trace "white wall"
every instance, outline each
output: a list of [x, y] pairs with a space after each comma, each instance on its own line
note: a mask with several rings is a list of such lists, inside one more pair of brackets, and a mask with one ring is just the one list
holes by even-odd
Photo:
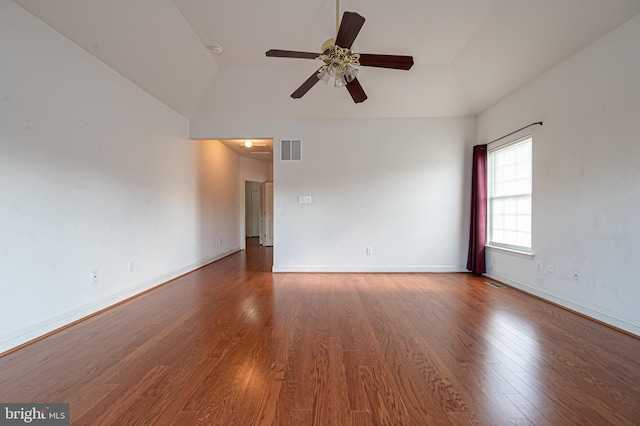
[[[274, 157], [275, 213], [274, 271], [465, 271], [468, 228], [468, 215], [471, 147], [475, 139], [475, 119], [467, 118], [303, 120], [191, 120], [192, 137], [197, 138], [213, 134], [224, 139], [240, 132], [273, 136], [275, 141]], [[283, 138], [302, 138], [302, 162], [279, 162], [279, 141]], [[312, 196], [313, 204], [298, 204], [298, 196]], [[373, 256], [365, 255], [366, 247], [373, 247]]]
[[[192, 269], [239, 248], [238, 233], [223, 234], [224, 245], [216, 245], [216, 230], [237, 229], [240, 215], [232, 212], [237, 205], [237, 179], [240, 168], [237, 156], [226, 154], [218, 147], [202, 146], [188, 139], [188, 121], [11, 2], [0, 2], [0, 295], [0, 352], [18, 345]], [[202, 167], [216, 167], [210, 158], [202, 158], [212, 150], [224, 153], [224, 167], [218, 171]], [[93, 270], [99, 270], [99, 282], [92, 285], [90, 277]], [[135, 261], [135, 271], [128, 272], [128, 261]], [[205, 183], [211, 175], [218, 180]]]
[[[490, 251], [488, 255], [489, 275], [525, 290], [640, 336], [640, 286], [636, 269], [640, 256], [640, 112], [640, 17], [636, 17], [488, 110], [478, 117], [478, 142], [487, 141], [534, 121], [543, 120], [545, 125], [535, 130], [533, 152], [533, 248], [536, 257], [531, 259]], [[543, 271], [536, 271], [537, 261], [543, 262]], [[579, 281], [573, 279], [573, 270], [579, 270]], [[546, 270], [550, 262], [554, 267], [553, 274]]]
[[241, 247], [239, 228], [242, 221], [241, 217], [242, 213], [239, 181], [238, 177], [240, 172], [240, 157], [220, 142], [216, 140], [198, 141], [198, 158], [199, 212], [199, 229], [197, 233], [200, 239], [200, 250], [208, 256], [226, 254], [236, 251]]

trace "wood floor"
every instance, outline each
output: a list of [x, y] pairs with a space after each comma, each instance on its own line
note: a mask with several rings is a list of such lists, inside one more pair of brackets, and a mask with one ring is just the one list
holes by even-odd
[[269, 274], [273, 254], [250, 239], [249, 248], [34, 344], [0, 358], [0, 402], [69, 402], [73, 425], [440, 425], [640, 425], [640, 341], [508, 288], [498, 289], [485, 284], [484, 279], [464, 274]]

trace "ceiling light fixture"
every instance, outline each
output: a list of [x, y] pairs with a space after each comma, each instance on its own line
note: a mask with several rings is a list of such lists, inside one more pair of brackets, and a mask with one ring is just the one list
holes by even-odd
[[326, 64], [318, 70], [317, 76], [320, 81], [327, 85], [332, 76], [335, 80], [334, 87], [344, 87], [348, 83], [352, 82], [356, 77], [358, 73], [358, 69], [353, 66], [360, 66], [359, 60], [360, 55], [347, 48], [340, 47], [334, 44], [335, 40], [330, 38], [323, 46], [323, 53], [318, 58]]
[[251, 148], [253, 146], [253, 142], [250, 140], [245, 140], [244, 142], [244, 146], [247, 148]]
[[331, 77], [335, 77], [334, 87], [345, 87], [355, 103], [360, 103], [366, 100], [367, 96], [357, 78], [358, 71], [354, 66], [365, 66], [394, 69], [409, 70], [413, 65], [413, 57], [404, 55], [368, 54], [364, 53], [358, 54], [353, 54], [353, 44], [365, 22], [365, 18], [357, 13], [344, 11], [342, 21], [339, 21], [339, 1], [336, 0], [336, 27], [337, 33], [335, 39], [329, 39], [322, 46], [320, 53], [272, 49], [266, 52], [267, 57], [295, 58], [308, 59], [318, 59], [324, 62], [321, 68], [316, 71], [290, 95], [293, 99], [298, 99], [305, 95], [314, 85], [321, 81], [327, 85]]
[[[324, 42], [321, 48], [322, 54], [317, 57], [326, 64], [319, 69], [317, 75], [318, 79], [327, 85], [332, 76], [335, 80], [334, 87], [338, 88], [346, 86], [346, 84], [352, 82], [356, 77], [359, 71], [354, 66], [359, 66], [360, 54], [354, 54], [351, 47], [345, 48], [336, 45], [336, 39], [332, 38]], [[340, 24], [339, 17], [339, 0], [336, 0], [336, 32], [339, 33]]]

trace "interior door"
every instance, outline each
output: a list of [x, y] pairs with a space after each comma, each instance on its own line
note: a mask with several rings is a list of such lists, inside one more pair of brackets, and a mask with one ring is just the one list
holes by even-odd
[[273, 209], [274, 191], [273, 182], [266, 182], [263, 187], [263, 194], [264, 222], [264, 246], [273, 246], [274, 242], [274, 213]]
[[261, 195], [259, 190], [251, 190], [250, 211], [251, 216], [250, 219], [250, 237], [259, 237], [260, 233], [259, 232], [260, 213], [261, 205], [260, 207], [261, 199]]

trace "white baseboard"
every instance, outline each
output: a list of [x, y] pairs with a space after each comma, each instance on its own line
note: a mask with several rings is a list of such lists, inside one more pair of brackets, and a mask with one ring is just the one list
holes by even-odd
[[625, 331], [636, 336], [640, 337], [640, 326], [632, 321], [617, 317], [615, 314], [605, 312], [600, 309], [571, 300], [541, 289], [535, 288], [525, 284], [511, 280], [510, 279], [495, 273], [486, 273], [486, 277], [502, 282], [527, 293], [549, 301], [573, 311], [585, 316], [612, 326]]
[[462, 266], [444, 265], [273, 265], [272, 272], [277, 273], [372, 273], [420, 273], [467, 272], [466, 267]]
[[30, 326], [4, 337], [0, 341], [0, 354], [35, 339], [66, 326], [76, 321], [80, 320], [116, 304], [160, 285], [228, 256], [241, 250], [240, 247], [212, 257], [206, 258], [169, 273], [165, 274], [99, 300], [92, 303], [56, 316], [46, 321]]

